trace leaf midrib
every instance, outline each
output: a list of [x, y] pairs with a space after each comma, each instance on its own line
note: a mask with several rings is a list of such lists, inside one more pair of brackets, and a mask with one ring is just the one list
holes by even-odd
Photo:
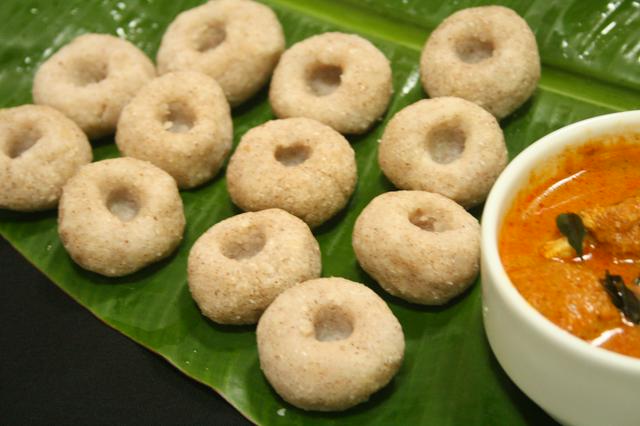
[[[336, 13], [336, 4], [328, 0], [265, 0], [265, 2], [305, 14], [343, 28], [347, 28], [353, 31], [375, 38], [398, 44], [420, 53], [430, 30], [417, 26], [413, 23], [397, 21], [351, 4], [343, 3], [339, 6], [340, 13]], [[640, 104], [640, 92], [599, 79], [582, 75], [574, 71], [570, 72], [558, 67], [543, 63], [541, 78], [539, 84], [539, 89], [593, 105], [609, 109], [613, 111], [624, 111], [638, 108]]]

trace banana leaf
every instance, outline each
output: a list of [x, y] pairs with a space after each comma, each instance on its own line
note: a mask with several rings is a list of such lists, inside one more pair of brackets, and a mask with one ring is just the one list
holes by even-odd
[[[186, 258], [195, 240], [212, 225], [239, 212], [229, 199], [223, 173], [201, 188], [182, 192], [187, 222], [185, 237], [178, 251], [168, 259], [125, 278], [109, 279], [83, 270], [70, 261], [57, 236], [55, 211], [27, 214], [0, 210], [0, 234], [54, 283], [107, 324], [161, 356], [185, 374], [215, 389], [247, 418], [259, 424], [389, 424], [393, 423], [453, 425], [464, 424], [539, 424], [553, 421], [512, 384], [492, 355], [482, 328], [480, 283], [445, 307], [435, 308], [418, 307], [389, 296], [358, 267], [350, 244], [354, 219], [373, 197], [393, 188], [377, 167], [377, 143], [388, 119], [405, 106], [425, 97], [419, 81], [418, 61], [421, 48], [431, 29], [457, 9], [485, 4], [485, 0], [334, 0], [265, 0], [282, 21], [288, 46], [314, 34], [330, 31], [353, 32], [369, 38], [392, 61], [395, 94], [385, 118], [366, 135], [350, 139], [357, 155], [359, 184], [346, 210], [314, 232], [321, 245], [324, 276], [341, 276], [367, 284], [386, 300], [403, 326], [407, 344], [405, 363], [392, 383], [363, 404], [342, 413], [308, 413], [287, 404], [272, 390], [259, 370], [254, 327], [219, 326], [202, 317], [187, 291]], [[543, 63], [542, 79], [533, 98], [502, 122], [511, 158], [542, 135], [572, 122], [600, 114], [640, 108], [640, 2], [620, 0], [604, 1], [571, 0], [562, 2], [516, 0], [495, 2], [515, 9], [529, 22], [537, 37]], [[37, 66], [72, 38], [86, 32], [106, 32], [128, 39], [154, 58], [163, 31], [176, 14], [201, 2], [194, 0], [66, 1], [3, 0], [0, 5], [0, 107], [8, 107], [31, 102], [31, 81]], [[248, 129], [273, 118], [265, 88], [249, 102], [233, 111], [235, 144]], [[119, 156], [111, 137], [93, 142], [96, 160]], [[480, 216], [480, 207], [471, 212]]]

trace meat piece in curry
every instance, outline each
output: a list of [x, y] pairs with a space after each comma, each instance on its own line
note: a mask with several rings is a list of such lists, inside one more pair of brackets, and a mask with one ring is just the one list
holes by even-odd
[[609, 206], [598, 206], [582, 211], [580, 215], [586, 228], [589, 230], [597, 242], [608, 244], [616, 253], [632, 255], [640, 257], [640, 196], [630, 197], [617, 204]]
[[[630, 197], [619, 203], [607, 206], [597, 206], [586, 209], [578, 213], [583, 222], [585, 228], [590, 232], [584, 243], [585, 248], [596, 243], [601, 243], [609, 245], [612, 251], [618, 254], [625, 254], [640, 257], [640, 196]], [[566, 238], [562, 237], [545, 243], [542, 249], [543, 254], [547, 259], [575, 257], [576, 253], [569, 244]]]

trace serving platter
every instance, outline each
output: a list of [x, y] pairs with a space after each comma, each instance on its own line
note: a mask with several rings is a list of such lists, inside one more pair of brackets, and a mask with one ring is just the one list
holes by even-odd
[[[186, 261], [189, 249], [200, 234], [216, 222], [239, 212], [229, 200], [223, 173], [199, 189], [182, 192], [187, 222], [185, 238], [175, 256], [133, 275], [117, 279], [108, 279], [82, 270], [72, 262], [60, 244], [56, 229], [56, 211], [28, 214], [0, 211], [0, 234], [58, 286], [105, 323], [166, 359], [180, 371], [216, 390], [251, 421], [262, 424], [362, 423], [387, 425], [401, 418], [410, 423], [455, 424], [521, 424], [546, 422], [550, 420], [509, 381], [491, 353], [482, 328], [479, 284], [444, 308], [418, 308], [387, 295], [357, 266], [351, 245], [351, 232], [357, 215], [375, 195], [393, 189], [377, 166], [377, 144], [388, 118], [405, 106], [425, 96], [419, 81], [418, 58], [427, 33], [454, 10], [484, 3], [480, 1], [350, 0], [267, 0], [282, 22], [288, 46], [313, 34], [336, 30], [361, 34], [378, 46], [392, 62], [395, 94], [384, 120], [363, 136], [350, 138], [357, 157], [359, 184], [346, 210], [314, 232], [322, 249], [323, 276], [340, 276], [369, 285], [385, 299], [402, 324], [407, 342], [406, 359], [395, 381], [364, 404], [341, 414], [308, 413], [286, 404], [271, 389], [259, 370], [254, 327], [221, 327], [204, 319], [191, 299], [186, 283]], [[544, 72], [537, 91], [530, 101], [502, 122], [511, 158], [545, 133], [581, 119], [610, 112], [640, 108], [640, 1], [584, 2], [576, 0], [561, 3], [520, 1], [500, 2], [522, 14], [537, 35]], [[139, 0], [133, 1], [92, 1], [70, 0], [63, 2], [6, 0], [0, 3], [0, 82], [0, 106], [7, 107], [31, 102], [31, 80], [38, 65], [75, 36], [87, 32], [105, 32], [125, 37], [154, 58], [163, 31], [176, 14], [202, 1]], [[233, 111], [235, 144], [248, 129], [273, 118], [265, 89], [249, 102]], [[118, 156], [112, 137], [93, 142], [96, 160]], [[479, 217], [481, 208], [471, 211]]]

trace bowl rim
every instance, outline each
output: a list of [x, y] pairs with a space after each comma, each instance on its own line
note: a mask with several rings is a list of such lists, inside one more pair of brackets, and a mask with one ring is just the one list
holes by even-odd
[[[498, 234], [507, 210], [512, 204], [516, 195], [523, 188], [522, 182], [527, 182], [532, 171], [542, 165], [545, 158], [556, 156], [570, 146], [578, 146], [599, 135], [626, 133], [626, 130], [607, 130], [614, 127], [636, 127], [640, 133], [640, 110], [635, 110], [603, 115], [577, 122], [554, 131], [532, 143], [511, 161], [498, 178], [488, 196], [483, 210], [481, 224], [481, 249], [485, 274], [492, 277], [492, 284], [483, 281], [482, 286], [491, 285], [504, 298], [506, 303], [511, 305], [516, 315], [529, 324], [540, 334], [544, 335], [555, 344], [573, 353], [584, 360], [623, 372], [640, 375], [640, 359], [635, 358], [592, 345], [551, 322], [526, 301], [510, 280], [502, 264], [498, 249]], [[588, 132], [596, 133], [589, 137]]]

